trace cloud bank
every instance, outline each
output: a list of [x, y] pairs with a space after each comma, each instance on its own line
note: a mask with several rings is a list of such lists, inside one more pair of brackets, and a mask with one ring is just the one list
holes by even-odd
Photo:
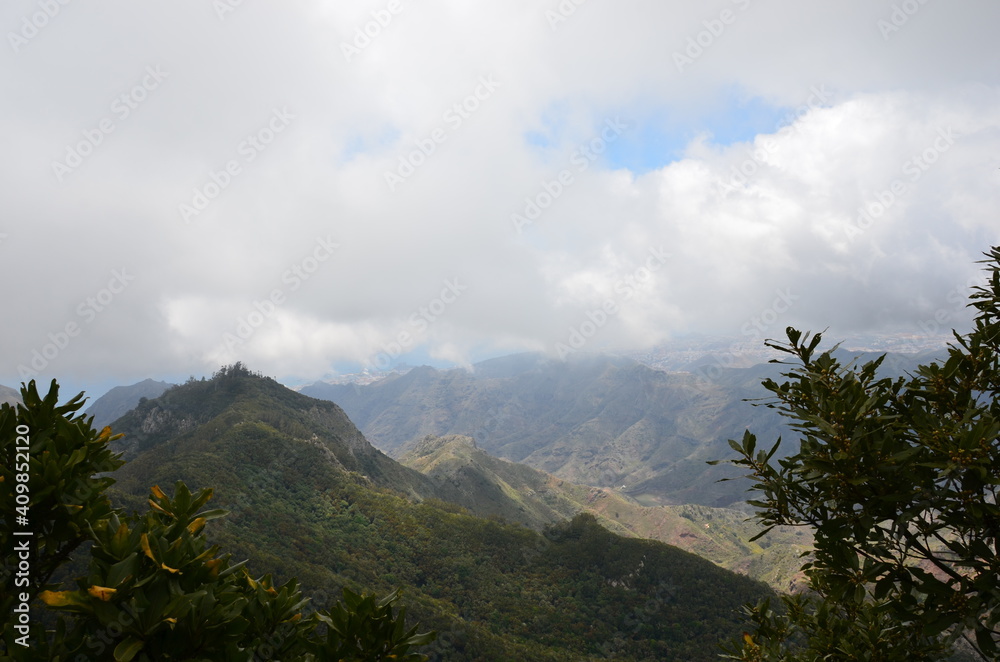
[[690, 332], [775, 334], [788, 324], [846, 334], [929, 331], [928, 320], [967, 323], [962, 305], [982, 251], [999, 241], [1000, 68], [993, 30], [1000, 20], [1000, 5], [986, 0], [810, 3], [752, 0], [670, 3], [649, 0], [474, 3], [441, 0], [271, 4], [247, 2], [85, 3], [8, 1], [0, 11], [8, 48], [0, 57], [0, 76], [9, 94], [0, 108], [7, 153], [1, 164], [0, 269], [6, 284], [0, 383], [15, 384], [27, 377], [130, 381], [158, 375], [203, 374], [236, 359], [268, 374], [314, 378], [350, 363], [378, 367], [416, 355], [457, 363], [528, 349], [559, 354], [562, 347], [637, 349]]

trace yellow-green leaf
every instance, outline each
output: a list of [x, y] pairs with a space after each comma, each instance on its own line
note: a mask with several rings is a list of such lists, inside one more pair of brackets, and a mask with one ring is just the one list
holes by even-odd
[[88, 593], [92, 596], [106, 602], [110, 600], [116, 592], [116, 589], [98, 586], [92, 586], [88, 588]]
[[50, 591], [46, 590], [41, 592], [38, 596], [40, 600], [50, 607], [58, 608], [63, 607], [83, 607], [87, 606], [86, 601], [80, 591]]
[[203, 517], [199, 517], [191, 522], [186, 529], [193, 535], [197, 535], [204, 527], [206, 523], [206, 519]]
[[213, 559], [205, 562], [205, 566], [209, 569], [210, 576], [214, 578], [218, 576], [220, 567], [223, 561], [222, 559]]
[[173, 513], [165, 509], [150, 498], [147, 503], [155, 510], [170, 516], [173, 516]]
[[147, 557], [155, 562], [156, 560], [151, 550], [149, 543], [147, 534], [143, 533], [141, 536], [140, 543], [143, 550]]

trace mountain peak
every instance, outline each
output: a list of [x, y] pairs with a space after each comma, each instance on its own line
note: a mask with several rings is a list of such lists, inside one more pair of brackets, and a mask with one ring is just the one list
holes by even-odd
[[184, 467], [183, 479], [197, 485], [207, 466], [224, 466], [233, 482], [237, 473], [246, 476], [274, 470], [279, 457], [300, 457], [300, 466], [288, 476], [293, 484], [314, 471], [347, 472], [373, 484], [419, 499], [434, 495], [433, 485], [425, 476], [401, 466], [370, 445], [338, 405], [294, 392], [271, 378], [255, 373], [240, 364], [224, 367], [207, 380], [193, 380], [168, 390], [158, 397], [146, 400], [117, 420], [113, 430], [126, 435], [114, 445], [130, 463], [120, 473], [134, 479], [141, 485], [159, 482], [164, 467]]
[[211, 381], [219, 381], [232, 380], [244, 378], [251, 379], [256, 379], [278, 383], [272, 378], [264, 375], [263, 373], [251, 371], [246, 365], [238, 361], [231, 365], [224, 365], [217, 370], [213, 375]]

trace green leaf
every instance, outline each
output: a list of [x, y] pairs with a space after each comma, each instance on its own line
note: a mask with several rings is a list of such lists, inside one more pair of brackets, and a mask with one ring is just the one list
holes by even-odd
[[768, 527], [751, 538], [750, 537], [749, 542], [753, 542], [761, 538], [767, 534], [776, 527], [773, 525]]
[[975, 635], [977, 644], [982, 652], [991, 657], [995, 657], [998, 651], [997, 645], [992, 634], [988, 629], [981, 627], [976, 629]]
[[130, 662], [137, 653], [142, 650], [144, 643], [141, 639], [131, 636], [122, 641], [115, 647], [114, 654], [114, 660], [117, 662]]
[[766, 453], [765, 462], [770, 460], [774, 455], [778, 449], [782, 441], [780, 435], [777, 440], [773, 446], [767, 454]]
[[108, 570], [107, 581], [110, 587], [114, 587], [118, 586], [129, 577], [135, 574], [138, 563], [138, 553], [134, 552], [121, 561], [115, 564]]

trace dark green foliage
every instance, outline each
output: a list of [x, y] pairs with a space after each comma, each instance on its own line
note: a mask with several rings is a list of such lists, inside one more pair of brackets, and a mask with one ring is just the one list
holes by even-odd
[[[254, 580], [245, 568], [206, 539], [206, 523], [223, 516], [226, 511], [201, 509], [213, 495], [209, 488], [193, 494], [179, 481], [172, 498], [154, 485], [145, 514], [128, 516], [112, 508], [103, 492], [113, 481], [109, 477], [94, 478], [93, 473], [113, 471], [122, 464], [109, 450], [110, 428], [97, 434], [83, 418], [72, 416], [83, 402], [80, 396], [61, 407], [57, 406], [58, 388], [54, 381], [47, 397], [39, 398], [33, 381], [22, 390], [24, 405], [15, 409], [5, 404], [0, 410], [3, 456], [4, 507], [14, 503], [13, 492], [21, 474], [29, 474], [32, 500], [29, 516], [35, 526], [28, 585], [23, 590], [34, 610], [29, 637], [5, 617], [0, 634], [0, 652], [14, 659], [76, 660], [113, 658], [116, 662], [174, 660], [344, 659], [349, 660], [427, 659], [409, 649], [431, 642], [435, 636], [404, 627], [405, 609], [393, 614], [398, 591], [379, 601], [372, 595], [345, 594], [346, 604], [304, 615], [307, 602], [294, 579], [275, 587], [269, 574]], [[90, 564], [74, 589], [64, 589], [48, 579], [88, 542]], [[4, 511], [7, 525], [3, 529], [5, 584], [19, 563], [9, 536], [16, 518], [26, 516], [12, 507]], [[30, 438], [30, 466], [15, 452]], [[12, 614], [15, 594], [4, 589], [3, 607]], [[42, 618], [43, 604], [50, 614]]]
[[[33, 599], [45, 587], [54, 572], [82, 544], [89, 539], [88, 525], [109, 516], [113, 509], [104, 491], [115, 481], [105, 475], [124, 464], [107, 448], [111, 438], [110, 427], [96, 432], [78, 411], [84, 404], [82, 393], [63, 405], [58, 405], [58, 387], [53, 379], [47, 395], [41, 398], [33, 380], [21, 392], [23, 406], [2, 405], [0, 409], [0, 529], [0, 552], [3, 556], [4, 579], [17, 565], [12, 532], [25, 527], [15, 526], [17, 515], [26, 515], [32, 531], [29, 585], [16, 591], [27, 590]], [[30, 510], [18, 511], [15, 496], [24, 473], [28, 478]], [[15, 592], [5, 590], [0, 601], [2, 614], [10, 614]], [[24, 462], [23, 453], [28, 454], [28, 463]]]
[[399, 590], [378, 601], [373, 595], [361, 596], [345, 588], [343, 592], [344, 599], [328, 612], [317, 614], [318, 619], [327, 626], [327, 634], [323, 651], [331, 659], [362, 662], [387, 659], [398, 660], [402, 662], [419, 662], [427, 658], [422, 655], [408, 652], [411, 647], [426, 645], [434, 640], [434, 634], [417, 634], [417, 627], [404, 630], [405, 608], [401, 608], [397, 614], [393, 615], [393, 604], [399, 597]]
[[[173, 499], [154, 487], [150, 501], [151, 510], [142, 518], [120, 518], [116, 513], [94, 524], [89, 575], [78, 580], [79, 589], [43, 592], [40, 597], [53, 610], [77, 615], [68, 635], [51, 640], [54, 651], [61, 645], [69, 655], [84, 652], [99, 658], [112, 651], [115, 660], [246, 659], [284, 624], [300, 620], [305, 602], [293, 581], [275, 590], [268, 576], [254, 581], [241, 564], [230, 564], [230, 555], [220, 555], [218, 545], [209, 546], [202, 533], [207, 521], [223, 516], [224, 510], [199, 511], [212, 495], [209, 489], [193, 495], [179, 482]], [[302, 646], [301, 631], [281, 638], [283, 653]]]
[[785, 616], [762, 604], [749, 611], [756, 631], [745, 638], [735, 660], [939, 660], [956, 640], [964, 637], [982, 659], [997, 659], [1000, 629], [1000, 437], [1000, 248], [989, 252], [988, 285], [976, 289], [970, 305], [978, 310], [973, 331], [958, 336], [944, 363], [922, 366], [912, 375], [896, 379], [878, 377], [879, 359], [859, 367], [842, 365], [827, 352], [816, 355], [821, 338], [788, 328], [788, 343], [773, 346], [794, 356], [800, 365], [787, 374], [789, 381], [763, 383], [775, 398], [768, 405], [793, 420], [802, 442], [798, 453], [774, 463], [775, 449], [757, 450], [755, 436], [747, 432], [741, 443], [731, 442], [740, 456], [734, 463], [751, 471], [763, 525], [807, 525], [815, 528], [815, 558], [804, 567], [816, 597], [785, 599]]

